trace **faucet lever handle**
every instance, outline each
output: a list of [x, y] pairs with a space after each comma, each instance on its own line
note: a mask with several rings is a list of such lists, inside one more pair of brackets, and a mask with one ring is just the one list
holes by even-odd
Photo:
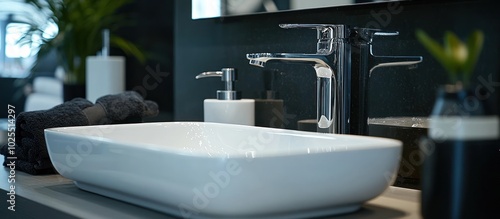
[[279, 26], [284, 29], [299, 28], [303, 28], [316, 29], [317, 33], [317, 54], [331, 54], [333, 51], [333, 43], [340, 39], [345, 39], [349, 37], [349, 27], [346, 25], [324, 24], [280, 24]]
[[344, 25], [326, 24], [279, 24], [280, 27], [284, 29], [301, 28], [319, 29], [330, 28], [334, 28], [340, 26], [346, 26]]
[[326, 39], [341, 38], [345, 38], [349, 35], [347, 35], [345, 30], [348, 30], [348, 26], [347, 25], [325, 24], [280, 24], [279, 26], [284, 29], [300, 28], [304, 28], [315, 29], [317, 30], [318, 36], [317, 34], [318, 39]]
[[378, 36], [394, 36], [399, 35], [399, 32], [397, 31], [388, 31], [376, 30], [373, 35]]
[[352, 35], [353, 42], [359, 46], [364, 45], [369, 49], [368, 60], [370, 70], [369, 71], [369, 76], [373, 70], [379, 67], [398, 66], [414, 66], [419, 63], [424, 59], [420, 56], [383, 56], [375, 55], [373, 51], [373, 36], [394, 36], [399, 35], [399, 31], [386, 31], [378, 29], [366, 28], [358, 28], [353, 28], [354, 34]]
[[399, 31], [387, 31], [379, 29], [367, 28], [360, 28], [356, 27], [352, 30], [356, 33], [353, 35], [357, 38], [357, 42], [366, 43], [371, 44], [374, 36], [395, 36], [399, 35]]

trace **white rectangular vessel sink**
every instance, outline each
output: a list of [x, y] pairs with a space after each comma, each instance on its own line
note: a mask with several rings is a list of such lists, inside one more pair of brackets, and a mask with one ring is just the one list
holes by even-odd
[[402, 142], [391, 139], [363, 136], [328, 134], [238, 125], [197, 122], [161, 122], [152, 123], [54, 128], [45, 130], [46, 141], [50, 157], [57, 171], [63, 176], [72, 180], [81, 189], [184, 218], [297, 218], [323, 216], [352, 212], [360, 208], [363, 203], [379, 195], [394, 182], [402, 149]]

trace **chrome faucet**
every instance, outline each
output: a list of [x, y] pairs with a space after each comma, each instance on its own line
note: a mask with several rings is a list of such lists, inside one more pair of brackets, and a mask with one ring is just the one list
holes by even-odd
[[317, 128], [319, 132], [338, 133], [343, 124], [339, 114], [337, 108], [342, 108], [343, 100], [342, 102], [341, 90], [345, 89], [343, 77], [348, 73], [349, 63], [349, 57], [344, 54], [350, 54], [348, 45], [349, 31], [346, 25], [312, 24], [281, 24], [280, 28], [312, 28], [317, 30], [317, 50], [316, 54], [271, 53], [263, 53], [247, 54], [247, 58], [250, 60], [250, 64], [262, 67], [267, 63], [272, 62], [299, 63], [312, 65], [316, 73], [317, 79], [317, 115], [318, 123]]
[[[281, 24], [280, 28], [311, 28], [317, 30], [317, 49], [316, 54], [272, 53], [255, 53], [246, 55], [251, 65], [264, 67], [266, 63], [273, 62], [311, 64], [316, 73], [317, 79], [317, 131], [326, 133], [357, 134], [367, 134], [367, 113], [366, 94], [367, 82], [371, 72], [376, 68], [385, 66], [414, 65], [422, 61], [422, 57], [418, 56], [397, 57], [393, 56], [374, 56], [372, 50], [373, 36], [382, 35], [397, 35], [397, 32], [382, 32], [378, 30], [363, 28], [351, 28], [347, 25], [317, 24]], [[351, 114], [352, 107], [356, 107], [353, 114]], [[353, 102], [353, 97], [360, 97]], [[357, 124], [352, 126], [354, 120]]]

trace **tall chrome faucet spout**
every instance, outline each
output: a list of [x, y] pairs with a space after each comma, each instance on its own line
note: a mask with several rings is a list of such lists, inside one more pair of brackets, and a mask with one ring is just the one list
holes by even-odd
[[314, 54], [304, 54], [282, 53], [255, 53], [253, 54], [247, 54], [247, 59], [249, 60], [249, 64], [260, 67], [264, 67], [266, 63], [273, 62], [292, 63], [307, 64], [312, 65], [316, 73], [317, 79], [317, 106], [318, 132], [322, 132], [331, 133], [335, 132], [334, 121], [335, 121], [336, 113], [335, 107], [336, 105], [335, 90], [336, 81], [334, 71], [327, 63], [328, 61], [324, 55]]
[[267, 63], [274, 62], [291, 63], [306, 64], [310, 64], [314, 66], [322, 67], [331, 69], [327, 63], [328, 61], [324, 55], [312, 54], [306, 54], [284, 53], [253, 53], [251, 54], [247, 54], [246, 56], [249, 61], [249, 64], [260, 67], [264, 67]]

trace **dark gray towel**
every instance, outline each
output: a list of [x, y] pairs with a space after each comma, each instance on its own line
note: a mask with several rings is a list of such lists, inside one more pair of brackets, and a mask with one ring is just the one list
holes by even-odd
[[96, 105], [101, 105], [105, 111], [106, 117], [109, 121], [106, 122], [111, 124], [118, 123], [123, 123], [131, 120], [135, 121], [137, 120], [141, 121], [145, 117], [150, 117], [158, 115], [158, 106], [155, 102], [148, 100], [144, 100], [142, 96], [138, 93], [134, 91], [127, 91], [120, 94], [112, 95], [108, 95], [101, 97], [96, 100]]
[[[44, 135], [44, 129], [56, 127], [75, 126], [89, 125], [87, 117], [83, 114], [82, 110], [93, 105], [90, 101], [80, 98], [76, 98], [72, 100], [56, 106], [48, 110], [42, 110], [19, 113], [16, 119], [15, 142], [15, 155], [17, 156], [16, 165], [16, 169], [33, 174], [54, 173], [55, 171], [51, 163], [46, 147]], [[6, 144], [0, 149], [0, 153], [5, 156], [9, 156]], [[7, 165], [7, 160], [2, 164]]]
[[[16, 119], [15, 144], [16, 142], [15, 151], [17, 157], [16, 164], [16, 169], [35, 175], [39, 174], [56, 173], [50, 160], [47, 150], [44, 135], [44, 129], [48, 128], [74, 126], [79, 126], [103, 124], [111, 124], [135, 122], [140, 122], [145, 117], [157, 116], [158, 112], [158, 107], [155, 102], [143, 99], [136, 91], [127, 91], [120, 94], [103, 96], [97, 100], [95, 105], [86, 99], [78, 98], [71, 100], [47, 110], [24, 112], [20, 113]], [[1, 155], [8, 156], [8, 145], [4, 145], [0, 150]], [[3, 165], [7, 166], [7, 159], [5, 159]]]

